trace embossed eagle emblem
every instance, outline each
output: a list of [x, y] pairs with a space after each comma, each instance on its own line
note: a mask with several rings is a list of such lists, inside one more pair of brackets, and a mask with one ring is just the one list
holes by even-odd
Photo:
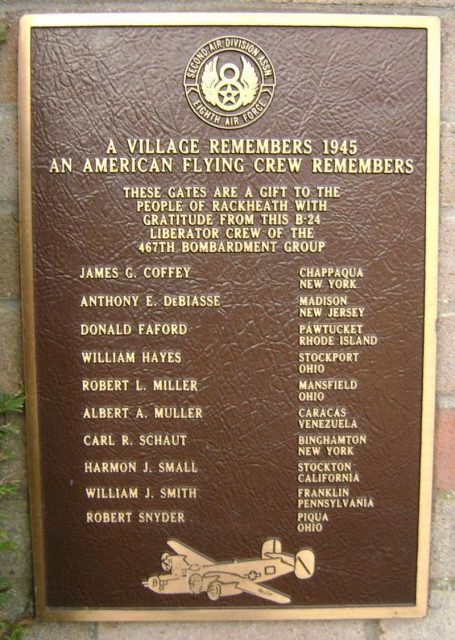
[[246, 105], [250, 104], [254, 99], [258, 90], [258, 76], [253, 66], [249, 60], [241, 55], [242, 67], [242, 71], [236, 64], [230, 63], [223, 64], [218, 74], [218, 56], [216, 56], [206, 64], [201, 79], [201, 86], [202, 92], [207, 102], [225, 111], [232, 111]]

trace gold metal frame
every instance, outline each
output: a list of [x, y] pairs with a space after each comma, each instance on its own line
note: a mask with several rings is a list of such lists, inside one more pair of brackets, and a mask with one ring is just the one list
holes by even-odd
[[[22, 17], [20, 23], [19, 74], [19, 140], [21, 260], [25, 382], [27, 405], [27, 423], [36, 605], [37, 615], [44, 619], [67, 621], [103, 621], [264, 620], [419, 617], [426, 614], [428, 595], [435, 385], [437, 308], [439, 135], [440, 49], [439, 19], [435, 17], [344, 14], [301, 14], [290, 13], [139, 13], [30, 15]], [[223, 608], [85, 609], [51, 608], [46, 605], [43, 525], [41, 511], [41, 479], [39, 466], [40, 454], [37, 396], [32, 239], [31, 174], [31, 32], [32, 28], [91, 26], [136, 26], [237, 25], [369, 27], [423, 29], [427, 31], [427, 134], [425, 302], [421, 463], [420, 506], [418, 540], [416, 606], [328, 607], [303, 608], [299, 607]]]

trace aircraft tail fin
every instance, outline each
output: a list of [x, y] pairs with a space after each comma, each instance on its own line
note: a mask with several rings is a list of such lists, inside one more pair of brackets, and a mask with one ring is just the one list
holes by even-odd
[[302, 549], [297, 552], [295, 558], [295, 566], [294, 570], [295, 576], [299, 579], [307, 579], [311, 577], [314, 573], [315, 569], [315, 555], [312, 550], [307, 548], [308, 549]]
[[269, 553], [277, 554], [282, 552], [282, 546], [281, 541], [277, 538], [270, 538], [266, 540], [262, 545], [261, 552], [261, 556], [263, 559], [267, 558]]

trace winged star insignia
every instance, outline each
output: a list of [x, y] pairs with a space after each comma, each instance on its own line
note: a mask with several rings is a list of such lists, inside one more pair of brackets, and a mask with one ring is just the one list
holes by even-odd
[[264, 50], [252, 40], [235, 35], [221, 35], [203, 44], [196, 50], [187, 63], [183, 79], [184, 90], [190, 109], [206, 124], [221, 129], [238, 129], [252, 124], [264, 115], [272, 101], [276, 83], [275, 72], [271, 61]]
[[207, 102], [227, 112], [233, 111], [252, 102], [257, 94], [259, 82], [256, 72], [252, 64], [243, 56], [241, 56], [242, 66], [242, 71], [236, 64], [228, 63], [222, 65], [218, 74], [218, 56], [206, 63], [201, 80], [201, 86], [202, 92]]

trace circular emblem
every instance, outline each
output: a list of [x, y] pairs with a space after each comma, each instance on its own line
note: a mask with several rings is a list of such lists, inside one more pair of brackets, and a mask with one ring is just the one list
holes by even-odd
[[184, 81], [185, 92], [190, 107], [201, 120], [208, 124], [221, 129], [238, 129], [253, 123], [264, 114], [272, 101], [275, 85], [275, 73], [271, 62], [263, 49], [250, 40], [239, 36], [223, 36], [209, 41], [197, 50], [189, 61], [185, 70]]

